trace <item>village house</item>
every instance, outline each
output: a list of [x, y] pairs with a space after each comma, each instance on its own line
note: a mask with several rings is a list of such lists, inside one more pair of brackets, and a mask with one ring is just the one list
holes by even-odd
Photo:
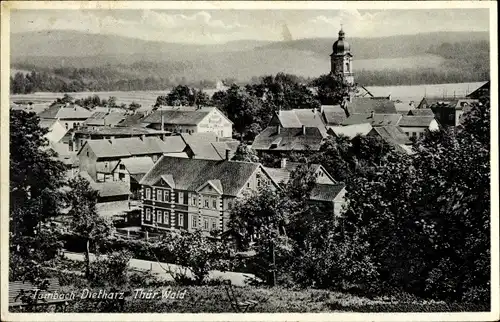
[[299, 151], [319, 151], [319, 150], [327, 135], [317, 127], [307, 127], [303, 125], [297, 128], [282, 128], [280, 124], [276, 126], [269, 126], [256, 136], [251, 148], [256, 151], [259, 155], [265, 152], [268, 153], [283, 155]]
[[39, 126], [48, 130], [48, 132], [43, 136], [50, 142], [57, 143], [61, 141], [68, 131], [59, 120], [55, 119], [41, 119], [39, 123]]
[[90, 111], [76, 104], [72, 103], [68, 103], [64, 104], [56, 104], [50, 107], [38, 114], [41, 120], [57, 120], [68, 130], [79, 127], [93, 114]]
[[100, 127], [112, 127], [117, 126], [121, 122], [125, 120], [126, 116], [126, 111], [115, 111], [113, 112], [109, 111], [104, 112], [95, 112], [81, 125], [87, 128], [92, 129]]
[[132, 157], [121, 159], [111, 171], [114, 181], [119, 181], [129, 183], [129, 188], [133, 199], [140, 199], [140, 191], [141, 187], [139, 183], [143, 176], [152, 168], [154, 164], [153, 160], [149, 157]]
[[268, 125], [269, 126], [280, 126], [283, 128], [301, 128], [302, 126], [311, 127], [317, 127], [326, 137], [326, 132], [327, 130], [320, 111], [313, 109], [301, 109], [283, 110], [279, 109], [273, 116]]
[[[313, 204], [320, 204], [328, 206], [336, 217], [341, 216], [345, 202], [345, 198], [344, 198], [346, 191], [344, 183], [340, 183], [334, 180], [332, 176], [319, 164], [311, 164], [310, 167], [316, 177], [316, 183], [311, 192], [309, 202]], [[288, 162], [286, 158], [282, 158], [279, 168], [264, 167], [264, 168], [274, 181], [279, 183], [281, 185], [285, 185], [289, 182], [291, 174], [294, 171], [302, 164], [294, 162]]]
[[431, 116], [410, 116], [406, 115], [402, 116], [397, 125], [405, 132], [408, 137], [422, 138], [427, 131], [438, 131], [440, 128], [439, 124], [436, 120], [433, 115]]
[[322, 116], [324, 124], [328, 127], [329, 126], [336, 126], [341, 125], [343, 121], [347, 118], [347, 116], [344, 110], [340, 105], [322, 105], [320, 109], [320, 112]]
[[371, 136], [378, 137], [382, 139], [390, 145], [395, 148], [396, 151], [403, 153], [412, 154], [413, 152], [411, 146], [412, 142], [402, 129], [398, 126], [394, 125], [384, 126], [374, 127], [366, 136]]
[[418, 105], [418, 109], [425, 108], [431, 109], [433, 112], [437, 121], [444, 126], [457, 126], [460, 122], [461, 117], [465, 111], [475, 104], [478, 103], [478, 99], [460, 98], [445, 99], [435, 98], [428, 98], [424, 97]]
[[77, 175], [89, 182], [92, 189], [96, 190], [98, 193], [97, 203], [98, 209], [104, 204], [113, 204], [127, 202], [130, 200], [130, 196], [131, 194], [129, 184], [125, 182], [97, 182], [91, 178], [89, 174], [85, 171], [82, 171]]
[[156, 137], [147, 137], [143, 138], [132, 138], [93, 140], [87, 140], [78, 153], [80, 171], [86, 171], [95, 182], [105, 182], [114, 181], [113, 171], [122, 158], [141, 157], [145, 156], [151, 158], [154, 163], [165, 153], [180, 152], [184, 152], [185, 148], [185, 144], [181, 137], [167, 137], [163, 140]]
[[195, 107], [178, 106], [174, 107], [169, 107], [161, 108], [144, 118], [142, 121], [147, 127], [159, 130], [166, 130], [175, 133], [186, 133], [188, 134], [210, 132], [214, 133], [219, 137], [229, 138], [232, 137], [232, 123], [220, 110], [215, 107]]
[[403, 115], [395, 113], [387, 114], [371, 112], [369, 113], [353, 113], [343, 121], [341, 125], [345, 126], [359, 124], [364, 124], [369, 123], [372, 127], [392, 125], [397, 125], [401, 119]]
[[230, 212], [237, 199], [268, 184], [274, 187], [278, 187], [260, 163], [229, 161], [229, 157], [224, 161], [179, 158], [163, 156], [141, 180], [142, 190], [142, 226], [161, 230], [184, 229], [189, 231], [200, 229], [207, 233], [214, 230], [221, 231], [227, 230]]

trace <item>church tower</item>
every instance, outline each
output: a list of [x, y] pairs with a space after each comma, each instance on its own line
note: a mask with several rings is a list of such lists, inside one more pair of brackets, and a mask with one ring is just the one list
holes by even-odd
[[352, 71], [352, 55], [350, 51], [350, 47], [349, 43], [345, 39], [345, 34], [341, 26], [338, 36], [338, 40], [334, 42], [332, 47], [333, 53], [330, 55], [331, 59], [331, 74], [336, 75], [340, 75], [350, 84], [354, 84], [354, 75]]

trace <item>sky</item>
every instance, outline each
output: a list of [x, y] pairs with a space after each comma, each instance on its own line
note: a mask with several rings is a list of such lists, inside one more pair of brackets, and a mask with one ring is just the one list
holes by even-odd
[[463, 9], [359, 10], [146, 10], [12, 10], [11, 15], [11, 33], [47, 30], [74, 30], [92, 33], [109, 34], [155, 41], [207, 44], [223, 43], [240, 40], [262, 40], [273, 41], [321, 37], [335, 38], [342, 23], [347, 37], [364, 37], [368, 38], [442, 31], [489, 31], [489, 9]]

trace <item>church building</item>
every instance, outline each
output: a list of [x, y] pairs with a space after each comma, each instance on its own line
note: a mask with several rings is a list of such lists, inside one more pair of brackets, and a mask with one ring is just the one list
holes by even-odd
[[338, 36], [338, 40], [334, 42], [332, 47], [331, 62], [331, 75], [341, 75], [350, 85], [354, 84], [354, 75], [352, 71], [352, 59], [353, 57], [350, 50], [350, 45], [345, 39], [345, 33], [341, 27]]

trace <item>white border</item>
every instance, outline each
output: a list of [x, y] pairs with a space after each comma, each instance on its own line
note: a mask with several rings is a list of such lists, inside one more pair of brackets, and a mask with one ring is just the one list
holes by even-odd
[[[86, 321], [90, 320], [109, 321], [151, 321], [155, 320], [174, 321], [261, 321], [265, 320], [280, 321], [298, 320], [303, 321], [333, 320], [340, 321], [459, 321], [494, 321], [500, 319], [499, 308], [499, 251], [498, 238], [499, 234], [498, 201], [495, 196], [499, 196], [498, 181], [498, 94], [496, 90], [498, 86], [497, 19], [497, 3], [493, 1], [408, 1], [346, 2], [282, 2], [278, 1], [268, 2], [239, 1], [235, 2], [196, 2], [178, 1], [174, 2], [134, 1], [122, 2], [118, 1], [66, 2], [57, 1], [49, 2], [36, 1], [22, 2], [9, 1], [1, 3], [1, 82], [2, 86], [0, 118], [1, 130], [0, 140], [1, 156], [0, 160], [1, 216], [1, 283], [1, 321]], [[10, 69], [9, 50], [10, 38], [9, 11], [13, 9], [170, 9], [258, 9], [262, 10], [281, 9], [309, 10], [314, 9], [443, 9], [445, 8], [490, 8], [491, 110], [492, 114], [491, 127], [491, 179], [492, 183], [491, 198], [491, 251], [492, 261], [491, 284], [492, 288], [491, 305], [492, 312], [462, 313], [352, 313], [262, 314], [256, 313], [244, 314], [115, 314], [72, 314], [68, 313], [48, 314], [7, 314], [8, 291], [8, 242], [9, 208], [8, 204], [9, 140], [9, 81]]]

